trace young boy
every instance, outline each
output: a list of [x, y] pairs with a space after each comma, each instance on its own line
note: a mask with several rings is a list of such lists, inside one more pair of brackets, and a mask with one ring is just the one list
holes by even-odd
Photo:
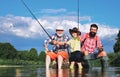
[[73, 29], [69, 29], [69, 31], [72, 37], [73, 38], [69, 40], [66, 44], [68, 44], [70, 47], [71, 52], [70, 61], [70, 69], [74, 69], [74, 64], [77, 63], [78, 67], [78, 69], [82, 69], [83, 68], [81, 63], [82, 59], [82, 54], [80, 50], [81, 50], [80, 41], [80, 34], [81, 34], [79, 30], [78, 32], [78, 30], [75, 26]]

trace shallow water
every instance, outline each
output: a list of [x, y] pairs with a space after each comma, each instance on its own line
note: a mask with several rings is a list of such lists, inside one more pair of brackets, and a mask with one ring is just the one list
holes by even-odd
[[90, 70], [81, 70], [83, 71], [79, 70], [75, 70], [63, 69], [58, 69], [60, 70], [49, 68], [51, 69], [45, 69], [44, 67], [36, 66], [23, 66], [21, 67], [0, 67], [0, 77], [120, 77], [120, 67], [110, 67], [106, 70], [102, 71], [100, 67], [95, 67]]

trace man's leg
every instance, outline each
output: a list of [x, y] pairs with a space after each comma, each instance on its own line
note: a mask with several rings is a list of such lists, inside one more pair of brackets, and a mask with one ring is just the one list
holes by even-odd
[[58, 69], [61, 69], [63, 61], [63, 57], [60, 55], [58, 55]]
[[90, 57], [88, 51], [84, 51], [84, 56], [85, 54], [84, 59], [86, 64], [87, 62], [87, 68], [90, 68], [91, 70], [92, 66], [90, 62]]
[[103, 56], [102, 58], [101, 56], [100, 62], [101, 60], [101, 65], [102, 69], [104, 69], [108, 68], [108, 57], [107, 56]]
[[108, 59], [107, 55], [105, 51], [102, 51], [102, 52], [98, 54], [98, 59], [99, 57], [101, 62], [101, 66], [104, 70], [105, 69], [108, 67]]
[[46, 69], [49, 69], [49, 66], [51, 62], [51, 59], [49, 55], [46, 55]]
[[57, 56], [54, 52], [49, 52], [47, 53], [46, 54], [46, 68], [49, 68], [51, 61], [52, 59], [53, 61], [52, 66], [53, 68], [56, 62]]
[[84, 56], [84, 59], [87, 64], [87, 68], [91, 69], [92, 68], [92, 64], [91, 66], [89, 55], [85, 55], [87, 56]]

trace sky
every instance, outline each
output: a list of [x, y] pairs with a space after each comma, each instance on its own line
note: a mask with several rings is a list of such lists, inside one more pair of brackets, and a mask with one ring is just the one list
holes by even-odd
[[[89, 32], [90, 24], [94, 23], [98, 25], [99, 27], [99, 29], [97, 33], [100, 37], [103, 43], [103, 45], [106, 44], [105, 46], [105, 50], [111, 52], [109, 51], [113, 51], [113, 46], [116, 41], [115, 40], [117, 34], [120, 28], [120, 21], [119, 23], [120, 17], [120, 8], [119, 10], [120, 4], [120, 0], [79, 0], [79, 8], [78, 7], [78, 0], [23, 0], [25, 2], [32, 12], [42, 25], [49, 34], [50, 35], [51, 35], [55, 32], [55, 28], [58, 26], [63, 26], [65, 30], [65, 33], [69, 35], [69, 34], [68, 30], [74, 27], [78, 27], [78, 12], [79, 14], [79, 24], [80, 30], [83, 34], [87, 32]], [[31, 14], [23, 4], [21, 1], [21, 0], [13, 0], [15, 1], [9, 0], [1, 0], [0, 3], [0, 42], [9, 42], [18, 50], [28, 50], [32, 48], [36, 48], [38, 51], [39, 52], [44, 49], [43, 45], [44, 41], [48, 36], [47, 35], [43, 30], [40, 25], [39, 25]], [[78, 8], [79, 9], [79, 13], [78, 10]]]

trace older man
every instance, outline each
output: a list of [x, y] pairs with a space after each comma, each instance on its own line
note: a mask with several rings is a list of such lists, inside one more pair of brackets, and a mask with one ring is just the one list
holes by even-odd
[[[68, 36], [64, 34], [64, 28], [62, 26], [58, 26], [56, 29], [56, 33], [51, 36], [52, 39], [48, 38], [49, 39], [45, 40], [45, 45], [44, 43], [46, 54], [46, 68], [49, 68], [49, 66], [51, 62], [52, 59], [55, 64], [56, 58], [58, 61], [58, 68], [61, 69], [62, 65], [64, 59], [68, 59], [68, 45], [64, 44], [65, 45], [60, 45], [56, 43], [57, 41], [61, 42], [65, 42], [69, 40], [69, 37]], [[48, 45], [48, 44], [52, 44], [53, 46], [52, 52], [51, 50], [49, 53]]]

